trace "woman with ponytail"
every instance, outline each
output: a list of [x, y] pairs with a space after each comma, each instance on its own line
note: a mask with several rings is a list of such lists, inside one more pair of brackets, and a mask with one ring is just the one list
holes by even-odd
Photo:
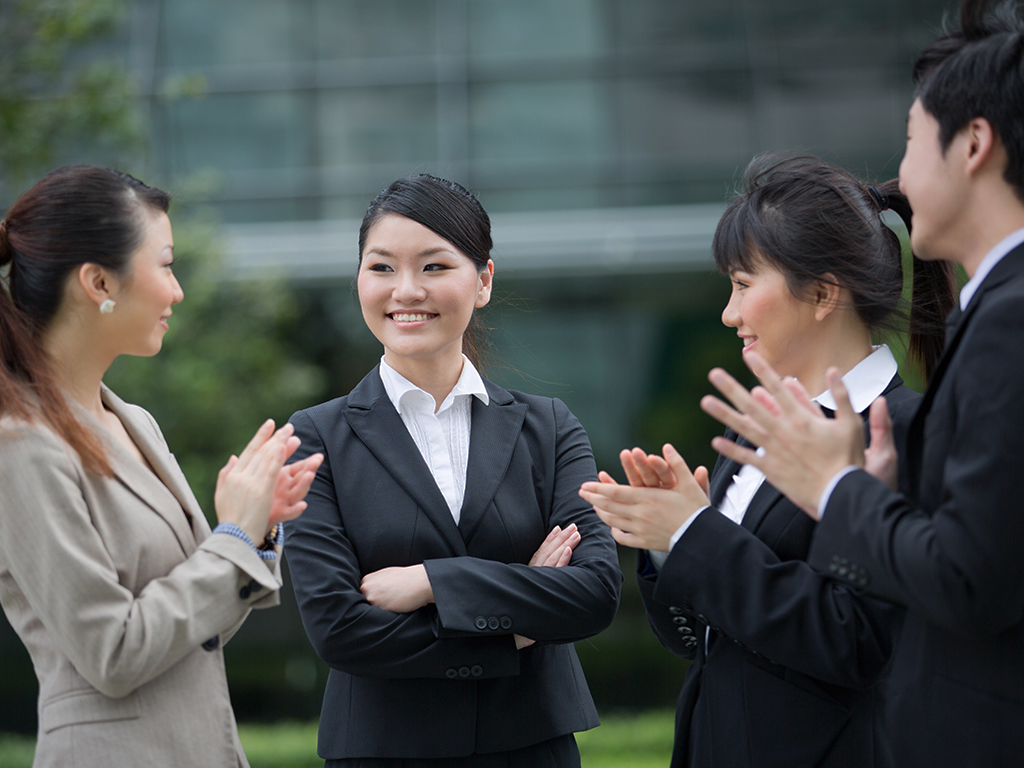
[[319, 753], [329, 767], [376, 768], [567, 768], [581, 764], [573, 733], [595, 727], [599, 720], [572, 643], [604, 630], [615, 615], [621, 579], [613, 537], [576, 493], [581, 482], [597, 477], [589, 441], [580, 423], [560, 401], [504, 390], [480, 376], [473, 337], [475, 311], [489, 302], [493, 275], [489, 218], [477, 199], [460, 184], [422, 174], [394, 182], [371, 202], [360, 230], [357, 290], [364, 320], [383, 347], [382, 361], [347, 395], [295, 414], [291, 420], [302, 443], [298, 456], [317, 449], [326, 456], [309, 495], [310, 510], [289, 529], [288, 564], [304, 625], [315, 650], [331, 668], [320, 717]]
[[108, 367], [119, 354], [152, 356], [160, 350], [173, 308], [184, 297], [172, 271], [173, 245], [166, 194], [122, 173], [77, 165], [50, 173], [16, 201], [0, 225], [0, 516], [0, 605], [30, 653], [39, 682], [38, 729], [34, 766], [198, 765], [231, 768], [248, 765], [238, 740], [227, 688], [222, 647], [251, 609], [277, 604], [281, 521], [300, 515], [320, 457], [283, 467], [298, 445], [289, 425], [276, 432], [268, 420], [238, 457], [232, 457], [218, 477], [215, 504], [219, 525], [212, 531], [150, 414], [120, 399], [101, 382]]
[[[673, 766], [891, 766], [882, 726], [881, 697], [899, 615], [897, 608], [860, 595], [864, 575], [848, 563], [834, 563], [844, 583], [828, 579], [806, 564], [815, 522], [769, 484], [757, 468], [720, 457], [709, 479], [704, 467], [691, 474], [680, 456], [667, 444], [663, 456], [648, 456], [638, 448], [620, 455], [631, 487], [618, 486], [606, 475], [581, 489], [620, 543], [639, 548], [638, 581], [652, 628], [667, 648], [692, 661], [678, 704]], [[782, 375], [794, 378], [821, 409], [836, 407], [826, 384], [826, 370], [838, 368], [857, 412], [864, 414], [875, 399], [884, 394], [897, 445], [906, 433], [920, 395], [904, 387], [891, 351], [873, 343], [881, 332], [896, 330], [903, 319], [901, 295], [904, 283], [900, 240], [880, 218], [886, 208], [897, 212], [909, 228], [911, 211], [895, 180], [874, 188], [814, 157], [779, 155], [757, 156], [746, 169], [744, 189], [729, 205], [712, 240], [716, 266], [732, 280], [733, 293], [722, 315], [723, 324], [735, 328], [746, 353], [754, 349]], [[947, 263], [914, 260], [909, 350], [928, 376], [942, 348], [945, 316], [953, 302], [953, 271]], [[878, 446], [868, 464], [891, 466]], [[866, 432], [882, 435], [886, 425], [875, 423]]]

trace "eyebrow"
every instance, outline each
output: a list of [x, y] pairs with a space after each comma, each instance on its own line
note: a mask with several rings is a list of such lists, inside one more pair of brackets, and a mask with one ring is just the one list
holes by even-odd
[[[445, 253], [455, 255], [454, 251], [449, 248], [438, 246], [440, 247], [430, 248], [420, 252], [416, 256], [423, 257], [427, 257], [435, 255], [439, 253]], [[386, 249], [379, 247], [372, 247], [366, 250], [367, 255], [371, 253], [378, 255], [391, 258], [396, 258], [396, 255]]]

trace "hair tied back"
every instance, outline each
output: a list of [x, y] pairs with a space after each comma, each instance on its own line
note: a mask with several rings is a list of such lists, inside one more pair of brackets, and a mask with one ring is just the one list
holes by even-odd
[[876, 204], [880, 212], [889, 209], [889, 201], [887, 197], [879, 191], [876, 187], [871, 186], [868, 187], [868, 191]]

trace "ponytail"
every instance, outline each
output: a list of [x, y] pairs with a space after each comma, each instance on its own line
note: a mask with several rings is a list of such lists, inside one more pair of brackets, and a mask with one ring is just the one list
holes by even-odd
[[[920, 366], [927, 381], [931, 376], [943, 350], [945, 341], [945, 319], [953, 307], [956, 299], [956, 274], [953, 262], [937, 260], [925, 261], [912, 254], [912, 296], [910, 305], [908, 334], [910, 355]], [[879, 203], [880, 209], [889, 208], [898, 214], [903, 221], [909, 235], [912, 227], [912, 211], [908, 199], [898, 190], [898, 180], [894, 179], [872, 189], [883, 198]]]

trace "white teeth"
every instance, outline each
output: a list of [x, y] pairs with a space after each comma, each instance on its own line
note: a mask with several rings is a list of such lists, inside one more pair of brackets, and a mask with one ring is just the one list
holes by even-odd
[[756, 337], [752, 337], [754, 338], [744, 338], [743, 341], [743, 347], [748, 346], [753, 343], [757, 340]]
[[404, 314], [394, 313], [390, 316], [397, 322], [415, 322], [430, 320], [431, 315], [425, 314]]

